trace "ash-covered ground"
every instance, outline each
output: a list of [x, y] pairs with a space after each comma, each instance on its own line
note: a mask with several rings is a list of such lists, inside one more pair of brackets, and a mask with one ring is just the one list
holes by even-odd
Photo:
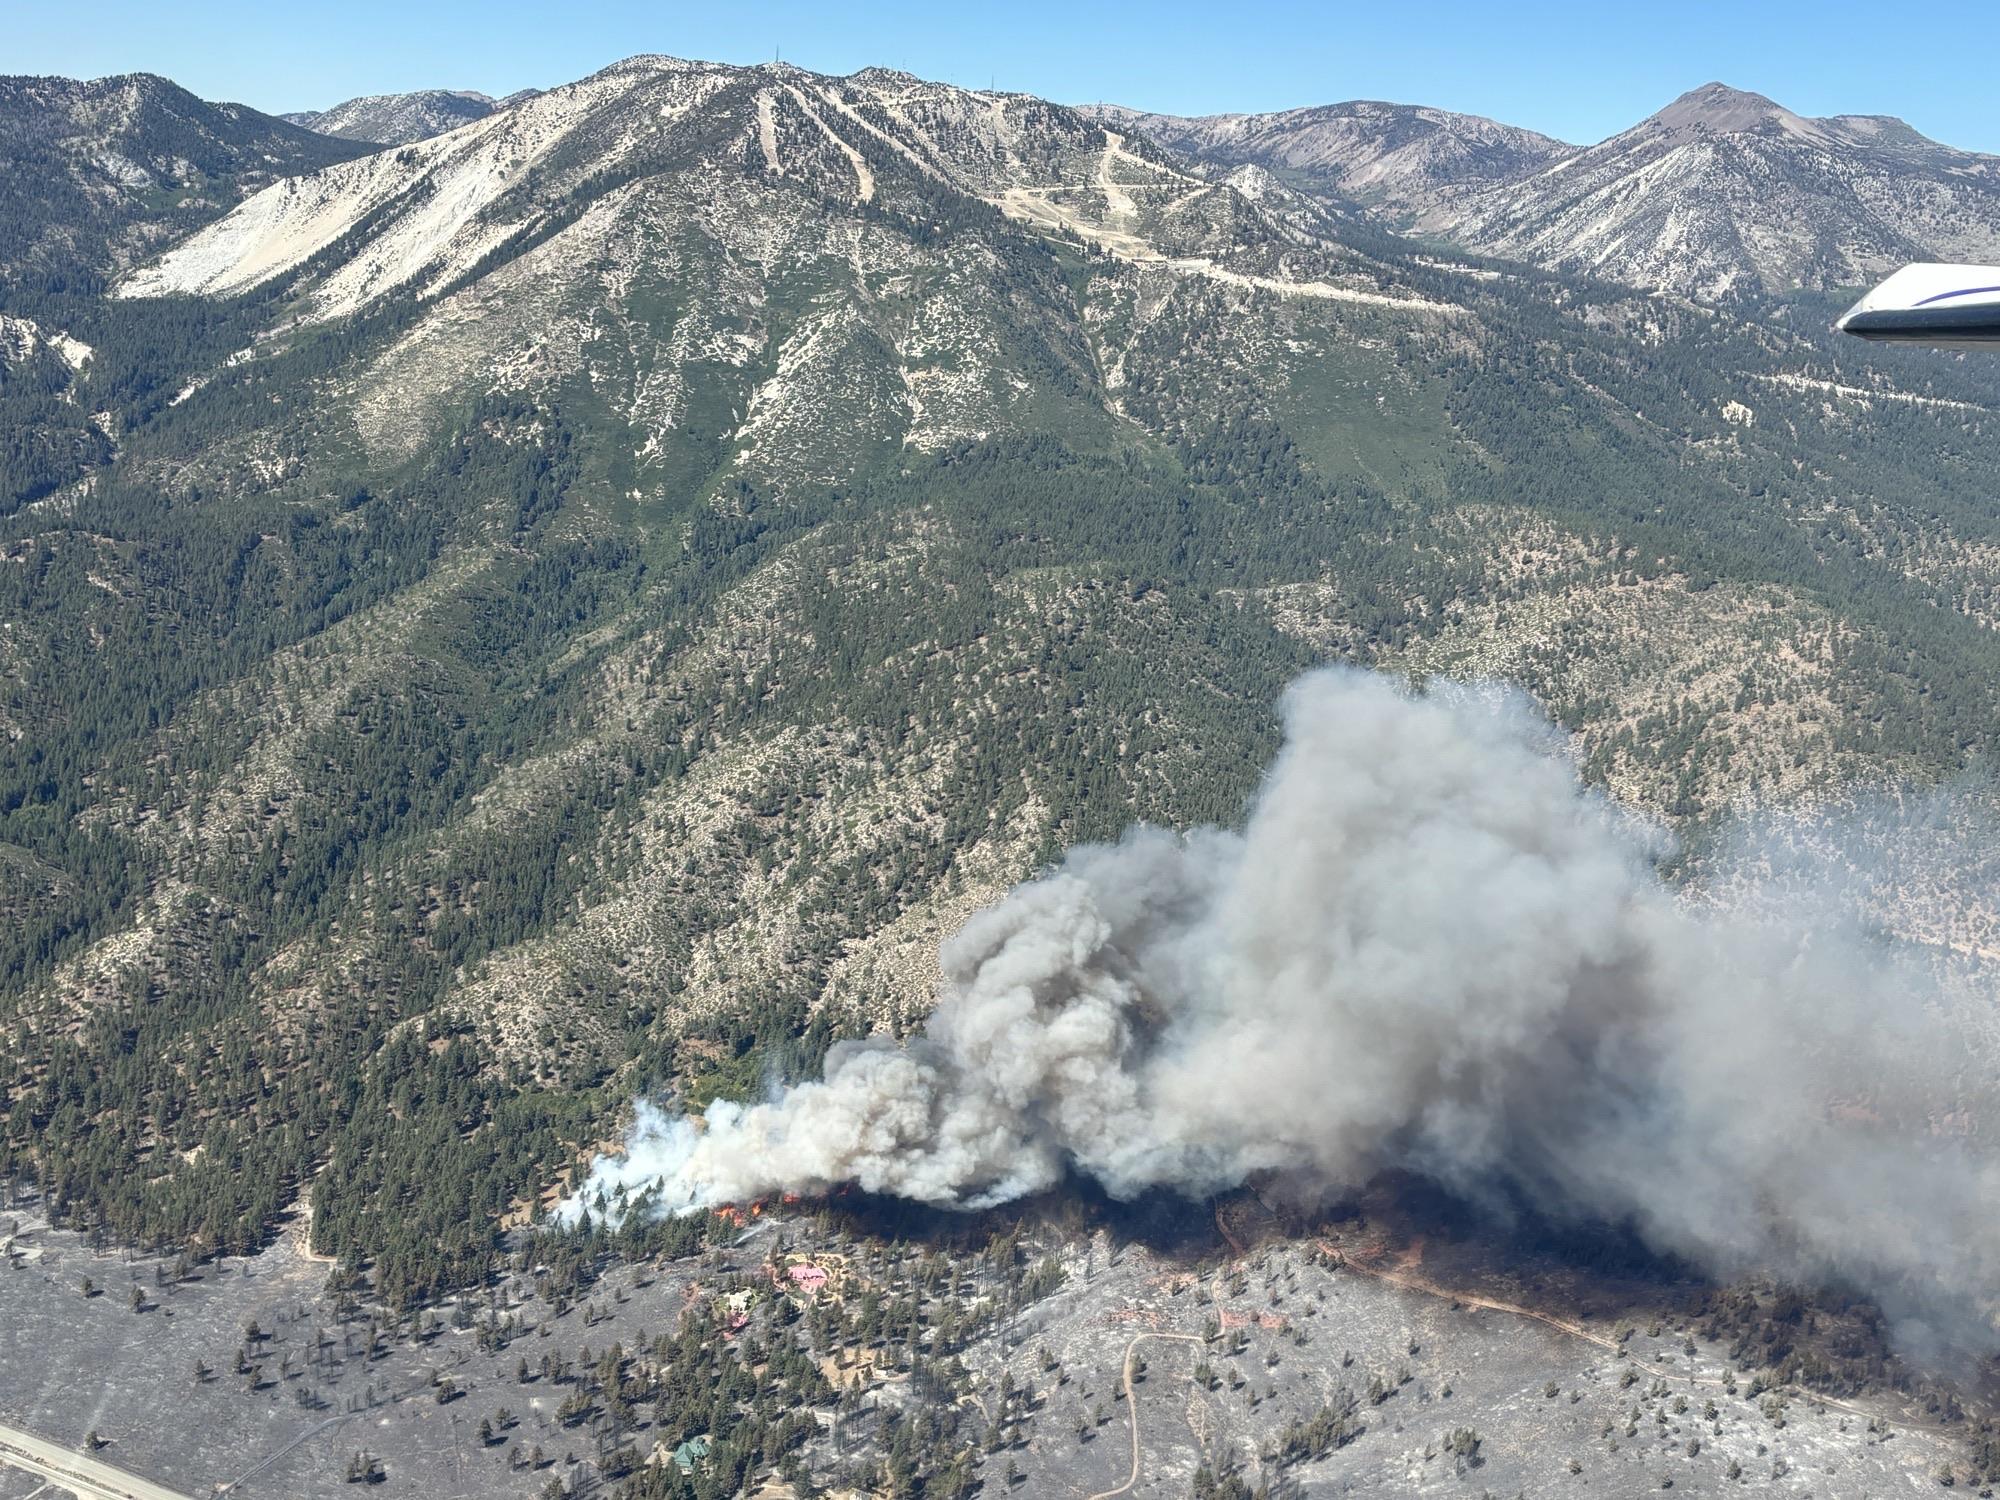
[[[1294, 1494], [1579, 1495], [1769, 1493], [1854, 1498], [1936, 1487], [1946, 1474], [1975, 1490], [1976, 1421], [1934, 1394], [1888, 1388], [1839, 1398], [1777, 1383], [1758, 1355], [1833, 1382], [1813, 1351], [1856, 1347], [1852, 1319], [1770, 1289], [1732, 1292], [1529, 1254], [1508, 1255], [1392, 1211], [1282, 1227], [1242, 1203], [1189, 1210], [1174, 1233], [1144, 1238], [1076, 1215], [999, 1234], [893, 1232], [855, 1212], [791, 1212], [715, 1227], [710, 1249], [670, 1261], [600, 1255], [550, 1268], [544, 1241], [482, 1293], [396, 1320], [287, 1237], [254, 1259], [195, 1267], [91, 1246], [24, 1207], [2, 1214], [0, 1421], [80, 1449], [94, 1431], [100, 1457], [193, 1496], [449, 1496], [628, 1495], [898, 1493], [1048, 1496]], [[0, 1498], [34, 1493], [38, 1482], [0, 1470]]]
[[38, 1496], [42, 1500], [49, 1500], [50, 1493], [45, 1481], [27, 1472], [10, 1469], [0, 1469], [0, 1500], [26, 1500], [32, 1496]]

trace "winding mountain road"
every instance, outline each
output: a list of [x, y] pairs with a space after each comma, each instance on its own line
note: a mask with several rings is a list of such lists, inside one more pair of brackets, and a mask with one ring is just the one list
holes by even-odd
[[1123, 1362], [1123, 1388], [1126, 1399], [1131, 1438], [1132, 1458], [1130, 1474], [1124, 1482], [1115, 1488], [1095, 1493], [1087, 1500], [1112, 1500], [1131, 1491], [1137, 1484], [1140, 1474], [1142, 1450], [1138, 1408], [1136, 1396], [1134, 1364], [1139, 1344], [1148, 1339], [1188, 1343], [1200, 1346], [1204, 1341], [1199, 1336], [1160, 1332], [1144, 1332], [1134, 1336], [1128, 1343]]

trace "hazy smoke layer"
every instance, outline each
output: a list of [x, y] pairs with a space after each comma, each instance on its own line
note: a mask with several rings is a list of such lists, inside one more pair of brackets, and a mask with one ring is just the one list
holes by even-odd
[[1992, 1328], [1987, 1303], [2000, 1288], [2000, 1177], [1991, 1071], [1968, 1060], [1969, 1018], [1983, 1026], [1992, 998], [1803, 899], [1799, 882], [1753, 900], [1755, 860], [1739, 861], [1728, 898], [1678, 902], [1653, 871], [1658, 836], [1581, 787], [1549, 726], [1520, 694], [1448, 686], [1419, 697], [1384, 677], [1334, 670], [1303, 678], [1286, 697], [1287, 737], [1242, 833], [1135, 830], [1114, 846], [1087, 846], [970, 921], [942, 950], [945, 986], [921, 1040], [843, 1043], [823, 1075], [753, 1107], [714, 1105], [701, 1125], [644, 1111], [626, 1157], [602, 1161], [566, 1212], [670, 1211], [848, 1183], [945, 1206], [987, 1206], [1052, 1186], [1074, 1168], [1121, 1196], [1162, 1185], [1201, 1195], [1259, 1176], [1308, 1201], [1355, 1187], [1388, 1165], [1418, 1168], [1475, 1193], [1504, 1183], [1553, 1211], [1631, 1220], [1651, 1242], [1725, 1272], [1752, 1265], [1803, 1278], [1847, 1277], [1951, 1339]]

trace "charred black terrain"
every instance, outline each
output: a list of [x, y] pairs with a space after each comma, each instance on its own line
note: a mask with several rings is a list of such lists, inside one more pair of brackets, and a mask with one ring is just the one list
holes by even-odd
[[1991, 1444], [1951, 1386], [1915, 1380], [1885, 1355], [1867, 1311], [1768, 1287], [1717, 1288], [1577, 1235], [1493, 1234], [1491, 1220], [1399, 1181], [1300, 1230], [1252, 1200], [1120, 1216], [1065, 1199], [1008, 1219], [891, 1220], [892, 1206], [865, 1201], [765, 1209], [617, 1236], [523, 1238], [488, 1283], [406, 1315], [373, 1302], [364, 1281], [303, 1251], [300, 1224], [255, 1257], [199, 1265], [97, 1250], [21, 1206], [6, 1215], [6, 1317], [33, 1360], [9, 1361], [0, 1389], [10, 1420], [81, 1449], [92, 1432], [106, 1458], [187, 1494], [342, 1495], [361, 1482], [394, 1494], [621, 1495], [924, 1493], [1142, 1494], [1531, 1492], [1573, 1484], [1598, 1495], [1677, 1490], [1862, 1496], [1945, 1477], [1978, 1483]]

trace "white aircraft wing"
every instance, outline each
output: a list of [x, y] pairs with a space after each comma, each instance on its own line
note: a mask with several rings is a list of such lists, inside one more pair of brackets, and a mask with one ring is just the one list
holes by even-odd
[[1946, 349], [1990, 349], [2000, 344], [2000, 267], [1941, 263], [1919, 263], [1904, 267], [1864, 296], [1835, 324], [1838, 329], [1870, 341], [1906, 343]]

